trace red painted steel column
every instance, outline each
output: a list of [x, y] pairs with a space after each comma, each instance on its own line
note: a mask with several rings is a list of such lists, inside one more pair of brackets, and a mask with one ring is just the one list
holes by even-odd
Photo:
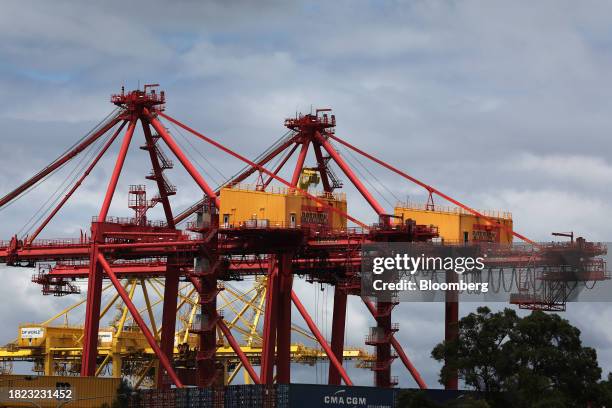
[[[459, 333], [458, 329], [459, 313], [458, 291], [446, 291], [445, 296], [445, 342], [451, 342], [457, 340]], [[445, 384], [445, 389], [450, 390], [458, 390], [458, 374], [457, 370], [454, 370], [451, 376]], [[446, 282], [457, 282], [458, 280], [457, 274], [453, 271], [446, 271]]]
[[[261, 381], [259, 377], [256, 373], [252, 365], [240, 347], [240, 346], [223, 320], [218, 315], [217, 325], [223, 333], [232, 348], [237, 355], [254, 382], [257, 384], [261, 384]], [[190, 280], [195, 287], [196, 291], [201, 292], [201, 284], [199, 280], [194, 276], [190, 276], [189, 280]]]
[[310, 142], [310, 139], [305, 139], [302, 143], [302, 147], [296, 163], [292, 177], [291, 183], [294, 187], [298, 184], [301, 172], [303, 168], [305, 160], [307, 155]]
[[[395, 337], [391, 337], [391, 344], [394, 348], [407, 369], [408, 369], [410, 373], [421, 389], [426, 389], [428, 388], [426, 384], [418, 371], [412, 363], [403, 349], [400, 344]], [[372, 315], [375, 316], [376, 312], [376, 308], [374, 304], [366, 298], [362, 298], [362, 300]]]
[[291, 297], [293, 302], [315, 337], [326, 353], [332, 365], [334, 365], [339, 372], [346, 385], [352, 386], [353, 384], [345, 370], [332, 351], [329, 345], [304, 307], [294, 291], [291, 291]]
[[[179, 272], [176, 267], [169, 264], [176, 258], [170, 255], [167, 262], [164, 286], [164, 291], [160, 347], [163, 353], [172, 361], [174, 354], [174, 345], [176, 330], [176, 322], [177, 306], [179, 283]], [[160, 366], [157, 375], [157, 384], [158, 388], [165, 389], [170, 387], [170, 384], [164, 384], [163, 378], [164, 378], [163, 371]]]
[[318, 132], [316, 132], [315, 136], [318, 141], [338, 165], [376, 212], [379, 216], [383, 216], [386, 213], [384, 209], [370, 193], [348, 165], [329, 142], [329, 141]]
[[[334, 299], [332, 325], [331, 349], [341, 365], [343, 361], [343, 356], [345, 332], [347, 297], [347, 293], [336, 285], [334, 288]], [[333, 365], [329, 364], [328, 383], [331, 385], [340, 385], [341, 378], [338, 369]]]
[[98, 249], [98, 243], [100, 240], [100, 234], [97, 223], [92, 223], [91, 234], [92, 244], [90, 248], [90, 260], [89, 265], [86, 310], [84, 326], [83, 349], [81, 367], [81, 376], [95, 376], [98, 349], [98, 338], [103, 274], [100, 266], [97, 261]]
[[[98, 261], [98, 245], [103, 243], [103, 235], [99, 228], [100, 223], [92, 223], [92, 245], [90, 251], [90, 267], [88, 275], [88, 285], [85, 322], [84, 328], [83, 349], [81, 372], [81, 376], [95, 376], [97, 355], [99, 322], [102, 290], [102, 271]], [[132, 119], [126, 132], [115, 166], [113, 173], [109, 182], [103, 204], [98, 217], [98, 222], [103, 222], [106, 218], [127, 153], [133, 133], [135, 128], [136, 120]]]
[[98, 261], [115, 287], [119, 295], [130, 312], [134, 320], [141, 330], [147, 341], [160, 361], [161, 365], [165, 368], [174, 384], [179, 388], [184, 387], [173, 368], [166, 354], [164, 354], [158, 345], [153, 335], [138, 312], [138, 310], [131, 300], [110, 266], [102, 254], [98, 253], [97, 257]]
[[278, 288], [278, 274], [277, 261], [275, 256], [271, 255], [269, 260], [264, 317], [263, 338], [262, 352], [260, 374], [262, 384], [273, 384], [273, 379], [275, 358], [276, 338], [277, 330], [276, 326], [278, 298], [277, 296]]
[[392, 387], [391, 378], [391, 368], [390, 364], [392, 363], [390, 338], [393, 336], [392, 329], [392, 318], [391, 316], [392, 304], [388, 302], [377, 302], [376, 306], [377, 310], [377, 315], [375, 319], [377, 323], [377, 329], [382, 331], [384, 337], [389, 336], [389, 341], [381, 341], [375, 346], [376, 352], [376, 362], [377, 366], [374, 371], [375, 382], [375, 386], [383, 388], [388, 388]]
[[201, 312], [201, 322], [202, 326], [199, 330], [199, 349], [196, 357], [197, 377], [197, 385], [200, 387], [208, 387], [222, 383], [224, 377], [218, 375], [222, 367], [218, 366], [216, 358], [217, 340], [217, 329], [218, 322], [222, 317], [217, 312], [217, 296], [218, 292], [217, 281], [217, 270], [219, 261], [216, 252], [217, 242], [215, 238], [210, 244], [208, 254], [199, 261], [201, 262], [200, 283], [199, 300]]
[[326, 168], [322, 153], [320, 144], [317, 143], [313, 143], [314, 150], [317, 163], [321, 177], [321, 181], [325, 192], [332, 192], [332, 190], [328, 175], [326, 171], [324, 171]]
[[293, 253], [284, 253], [279, 256], [278, 273], [279, 280], [278, 285], [279, 292], [277, 331], [277, 383], [286, 384], [290, 383], [291, 353], [291, 296], [293, 276], [292, 273], [292, 263]]
[[122, 170], [129, 147], [135, 128], [137, 119], [132, 119], [128, 127], [112, 174], [100, 212], [97, 221], [104, 222], [108, 214], [108, 211], [114, 195], [118, 180]]
[[210, 199], [214, 201], [218, 209], [220, 201], [215, 192], [207, 183], [197, 170], [185, 155], [165, 128], [159, 121], [158, 119], [151, 115], [149, 115], [149, 121], [170, 149], [179, 160], [187, 171]]

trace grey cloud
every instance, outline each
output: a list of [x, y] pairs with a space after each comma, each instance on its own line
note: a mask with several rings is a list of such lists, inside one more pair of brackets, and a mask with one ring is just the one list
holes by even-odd
[[[0, 117], [3, 123], [0, 147], [3, 157], [0, 192], [5, 193], [50, 161], [112, 109], [107, 97], [125, 84], [128, 89], [147, 82], [159, 82], [168, 94], [168, 113], [242, 153], [253, 157], [284, 133], [283, 118], [314, 107], [332, 106], [338, 118], [337, 134], [473, 207], [511, 210], [518, 230], [536, 239], [549, 240], [551, 231], [572, 230], [588, 238], [609, 241], [612, 192], [609, 188], [612, 108], [608, 92], [612, 71], [610, 15], [612, 8], [606, 1], [483, 2], [418, 1], [377, 3], [352, 1], [296, 3], [279, 2], [159, 1], [138, 2], [6, 1], [0, 19]], [[429, 357], [430, 350], [442, 337], [443, 314], [438, 306], [401, 304], [396, 315], [404, 329], [399, 335], [429, 383], [435, 385], [438, 367]], [[78, 192], [77, 199], [45, 233], [49, 238], [76, 234], [96, 214], [116, 153], [117, 145]], [[397, 199], [425, 199], [424, 192], [364, 159], [359, 159], [393, 194], [381, 187], [362, 167], [360, 171], [383, 193], [374, 195], [389, 208]], [[29, 284], [29, 277], [10, 268], [11, 284], [29, 287], [23, 307], [5, 306], [0, 313], [9, 328], [30, 317], [41, 301], [47, 311], [61, 306], [37, 295], [38, 289]], [[611, 369], [610, 334], [583, 320], [583, 313], [592, 313], [592, 306], [570, 305], [568, 318], [583, 329], [584, 343], [597, 345], [603, 367]], [[58, 182], [54, 181], [0, 215], [2, 238], [12, 236]], [[112, 210], [113, 214], [128, 215], [125, 205], [127, 184], [143, 181], [149, 167], [136, 144], [130, 153]], [[180, 208], [201, 195], [188, 175], [177, 169], [167, 173], [180, 190], [173, 200]], [[228, 177], [243, 165], [196, 140], [196, 147]], [[347, 342], [360, 344], [370, 322], [361, 306], [352, 299], [350, 313], [354, 323]], [[369, 222], [376, 221], [371, 210], [354, 188], [346, 187], [350, 197], [349, 212]], [[312, 368], [295, 368], [300, 378], [313, 378]], [[216, 176], [211, 166], [192, 152], [204, 169]], [[370, 373], [354, 372], [363, 383], [371, 380]], [[9, 316], [8, 308], [25, 311]], [[355, 162], [344, 148], [340, 154]], [[309, 299], [308, 284], [302, 292]], [[402, 376], [402, 384], [414, 384]], [[403, 373], [395, 362], [394, 371]]]

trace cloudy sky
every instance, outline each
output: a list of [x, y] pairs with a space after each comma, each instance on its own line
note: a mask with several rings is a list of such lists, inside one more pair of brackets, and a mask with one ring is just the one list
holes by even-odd
[[[3, 0], [0, 16], [0, 119], [2, 123], [0, 193], [6, 193], [64, 151], [113, 109], [108, 96], [124, 85], [127, 89], [158, 81], [167, 92], [167, 112], [249, 157], [253, 157], [284, 134], [283, 118], [318, 107], [332, 107], [338, 120], [337, 134], [458, 199], [478, 208], [511, 210], [517, 230], [536, 240], [549, 240], [551, 231], [572, 231], [591, 240], [611, 241], [612, 181], [612, 103], [609, 94], [612, 72], [612, 28], [609, 23], [612, 6], [605, 1], [549, 1], [531, 2], [451, 1], [223, 2], [219, 1], [49, 2]], [[43, 298], [29, 280], [31, 269], [3, 269], [0, 342], [13, 338], [19, 321], [43, 321], [51, 310], [71, 301]], [[397, 317], [403, 329], [399, 336], [429, 384], [435, 385], [438, 367], [429, 358], [430, 349], [443, 337], [443, 308], [438, 304], [401, 304]], [[62, 237], [77, 235], [97, 212], [116, 151], [115, 147], [43, 236]], [[575, 304], [565, 315], [582, 330], [585, 343], [597, 347], [605, 371], [612, 370], [612, 332], [603, 327], [601, 318], [612, 314], [611, 304]], [[0, 211], [0, 231], [4, 239], [32, 228], [26, 223], [69, 174], [69, 167], [13, 205]], [[360, 159], [361, 164], [341, 148], [341, 152], [371, 182], [378, 198], [388, 209], [399, 199], [423, 200], [423, 191]], [[176, 131], [177, 140], [183, 144], [213, 186], [243, 166], [199, 142], [190, 142]], [[143, 181], [149, 169], [135, 142], [111, 212], [125, 216], [127, 185]], [[186, 174], [177, 169], [167, 173], [180, 190], [173, 202], [179, 209], [201, 196]], [[349, 310], [360, 330], [351, 331], [348, 343], [360, 344], [368, 322], [360, 305], [354, 301]], [[373, 214], [352, 188], [348, 212], [368, 222], [374, 221]], [[402, 385], [414, 384], [396, 364]], [[371, 373], [355, 372], [362, 384], [371, 381]], [[313, 287], [299, 286], [304, 294], [312, 293]], [[304, 379], [313, 373], [299, 370]], [[473, 308], [465, 304], [462, 314]]]

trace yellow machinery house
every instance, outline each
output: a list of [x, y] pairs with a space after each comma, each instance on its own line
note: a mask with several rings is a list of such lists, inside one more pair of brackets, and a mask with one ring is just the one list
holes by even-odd
[[[307, 228], [321, 230], [345, 230], [347, 226], [347, 219], [342, 215], [298, 192], [286, 188], [268, 187], [267, 191], [259, 191], [253, 187], [242, 185], [238, 185], [228, 188], [222, 188], [220, 196], [220, 223], [222, 228]], [[346, 214], [347, 208], [346, 197], [344, 193], [312, 193], [330, 205]]]
[[[438, 227], [439, 237], [445, 242], [451, 243], [474, 242], [511, 243], [513, 238], [511, 231], [513, 226], [512, 216], [510, 212], [478, 210], [482, 214], [491, 218], [495, 221], [476, 216], [458, 207], [445, 207], [437, 206], [433, 209], [428, 209], [426, 204], [403, 203], [394, 208], [394, 215], [404, 220], [410, 219], [415, 220], [417, 224], [434, 225]], [[502, 227], [504, 224], [507, 228]]]

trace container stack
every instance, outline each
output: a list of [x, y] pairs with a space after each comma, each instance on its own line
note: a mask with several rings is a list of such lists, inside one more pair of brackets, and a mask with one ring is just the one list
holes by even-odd
[[205, 388], [189, 387], [190, 388], [176, 389], [176, 408], [194, 408], [204, 406], [213, 406], [213, 390], [209, 388]]
[[263, 406], [265, 388], [261, 385], [235, 385], [226, 387], [225, 392], [225, 407], [228, 408], [238, 407], [247, 408], [259, 408]]
[[277, 408], [289, 408], [289, 392], [290, 388], [288, 384], [277, 384], [275, 388], [275, 400]]

